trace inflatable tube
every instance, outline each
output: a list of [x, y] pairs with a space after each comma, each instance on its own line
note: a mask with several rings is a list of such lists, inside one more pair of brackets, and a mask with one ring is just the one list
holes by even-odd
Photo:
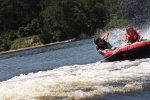
[[113, 51], [106, 52], [104, 55], [105, 60], [107, 61], [111, 61], [124, 60], [132, 60], [142, 58], [150, 55], [150, 40], [142, 40], [144, 41], [137, 42], [130, 45], [127, 45], [123, 47], [121, 47]]

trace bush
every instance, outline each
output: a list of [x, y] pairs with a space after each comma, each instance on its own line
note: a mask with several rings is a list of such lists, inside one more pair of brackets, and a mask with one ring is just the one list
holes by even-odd
[[12, 45], [11, 44], [11, 49], [15, 49], [24, 48], [28, 47], [35, 46], [42, 44], [40, 40], [39, 36], [35, 35], [34, 36], [22, 38], [20, 38], [14, 41]]
[[39, 35], [40, 39], [40, 41], [43, 43], [41, 44], [46, 44], [52, 42], [52, 35], [48, 33], [44, 32], [46, 33], [43, 33]]
[[2, 40], [8, 40], [12, 41], [18, 38], [18, 37], [15, 31], [7, 31], [9, 32], [2, 33], [0, 36]]
[[80, 33], [79, 39], [86, 39], [90, 37], [90, 36], [84, 33], [82, 33], [81, 35]]
[[7, 31], [9, 32], [2, 33], [0, 36], [0, 51], [2, 51], [9, 50], [11, 46], [12, 42], [13, 41], [19, 37], [17, 36], [15, 31]]
[[4, 40], [0, 41], [0, 51], [5, 51], [10, 49], [11, 45], [12, 42], [8, 40]]
[[37, 19], [33, 19], [30, 24], [27, 24], [26, 27], [20, 27], [18, 30], [18, 35], [21, 37], [26, 37], [34, 35], [37, 35], [41, 33], [41, 30], [39, 22]]

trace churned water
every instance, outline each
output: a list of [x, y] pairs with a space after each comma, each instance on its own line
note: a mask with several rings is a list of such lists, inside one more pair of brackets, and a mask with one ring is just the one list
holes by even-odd
[[[110, 100], [149, 100], [150, 96], [150, 58], [146, 58], [140, 59], [134, 61], [124, 60], [126, 61], [105, 62], [101, 63], [100, 60], [103, 59], [95, 50], [95, 46], [92, 39], [77, 41], [67, 44], [66, 43], [67, 47], [61, 48], [57, 48], [54, 50], [38, 53], [34, 53], [29, 55], [9, 57], [4, 59], [0, 59], [0, 100], [37, 100], [62, 99], [66, 100], [75, 99]], [[122, 36], [125, 30], [123, 29], [117, 29], [109, 32], [111, 33], [109, 41], [115, 46], [118, 46], [120, 43], [115, 40], [118, 39]], [[140, 30], [144, 38], [149, 38], [150, 29]]]

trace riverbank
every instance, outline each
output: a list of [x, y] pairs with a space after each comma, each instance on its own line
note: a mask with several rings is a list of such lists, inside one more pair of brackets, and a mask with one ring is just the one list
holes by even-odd
[[[57, 45], [62, 45], [61, 48], [65, 47], [64, 46], [63, 44], [69, 43], [68, 44], [71, 42], [76, 41], [76, 39], [74, 38], [72, 39], [71, 39], [59, 42], [50, 43], [48, 44], [35, 46], [31, 47], [23, 48], [12, 50], [4, 51], [0, 52], [0, 59], [4, 59], [10, 57], [20, 55], [18, 56], [24, 55], [28, 55], [38, 53], [45, 52], [49, 50], [54, 50], [52, 49], [57, 47]], [[60, 49], [60, 46], [59, 47]]]

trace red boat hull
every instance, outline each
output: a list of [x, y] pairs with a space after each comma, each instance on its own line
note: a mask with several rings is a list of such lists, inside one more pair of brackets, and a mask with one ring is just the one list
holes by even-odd
[[143, 41], [139, 42], [129, 45], [119, 48], [113, 51], [106, 52], [104, 55], [105, 60], [107, 61], [111, 61], [124, 60], [132, 60], [140, 58], [147, 57], [150, 55], [150, 40], [145, 40], [147, 41]]

